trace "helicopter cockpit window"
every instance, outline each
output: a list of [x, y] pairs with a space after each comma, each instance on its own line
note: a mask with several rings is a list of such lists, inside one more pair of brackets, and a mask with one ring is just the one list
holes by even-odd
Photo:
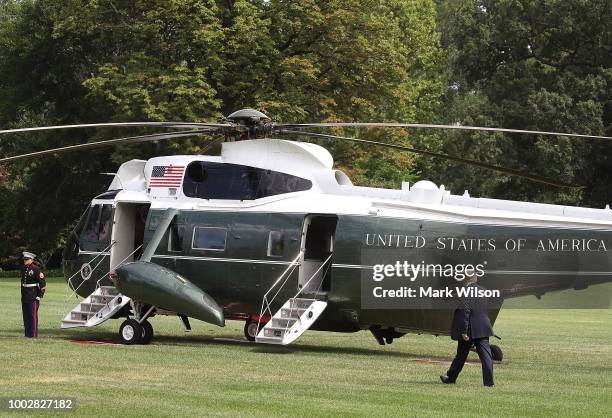
[[204, 199], [245, 200], [252, 200], [281, 194], [309, 190], [312, 186], [312, 181], [288, 174], [242, 165], [217, 163], [202, 161], [196, 161], [189, 164], [183, 184], [183, 191], [186, 196]]
[[86, 250], [93, 251], [101, 251], [107, 248], [110, 241], [112, 217], [112, 205], [95, 205], [91, 207], [85, 228], [82, 235], [82, 242], [81, 247]]
[[223, 228], [207, 227], [196, 227], [194, 230], [192, 249], [201, 250], [224, 251], [225, 249], [227, 233], [227, 229]]

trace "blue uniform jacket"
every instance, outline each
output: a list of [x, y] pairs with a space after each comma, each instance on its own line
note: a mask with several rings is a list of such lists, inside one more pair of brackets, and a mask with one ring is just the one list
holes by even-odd
[[21, 299], [22, 303], [31, 303], [35, 301], [37, 297], [42, 298], [44, 294], [46, 285], [44, 275], [36, 265], [30, 263], [30, 265], [21, 265]]
[[[452, 324], [451, 337], [454, 340], [461, 340], [461, 334], [467, 334], [472, 339], [488, 337], [494, 335], [487, 309], [488, 303], [487, 298], [467, 297], [469, 298], [463, 298], [460, 302], [459, 308], [455, 310]], [[485, 289], [475, 283], [471, 283], [467, 287], [476, 287], [480, 289]]]

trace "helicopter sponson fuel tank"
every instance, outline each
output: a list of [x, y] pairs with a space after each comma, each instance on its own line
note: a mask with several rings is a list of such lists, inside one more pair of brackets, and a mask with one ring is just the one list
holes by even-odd
[[144, 261], [138, 261], [125, 264], [116, 269], [115, 285], [121, 293], [135, 300], [159, 307], [172, 312], [201, 320], [219, 326], [225, 326], [224, 314], [221, 307], [207, 294], [188, 280], [176, 273], [159, 265]]

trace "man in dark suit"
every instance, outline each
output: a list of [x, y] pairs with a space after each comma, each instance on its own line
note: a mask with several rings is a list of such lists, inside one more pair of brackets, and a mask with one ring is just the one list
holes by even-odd
[[[487, 297], [473, 297], [469, 296], [461, 299], [459, 307], [454, 314], [451, 333], [451, 339], [458, 341], [457, 353], [446, 375], [441, 375], [440, 379], [446, 384], [454, 383], [462, 369], [469, 353], [472, 343], [474, 344], [482, 365], [483, 385], [490, 387], [494, 386], [492, 354], [489, 344], [489, 337], [494, 335], [490, 320], [487, 313]], [[484, 289], [476, 283], [477, 277], [474, 273], [464, 278], [464, 287], [471, 288], [471, 292]]]

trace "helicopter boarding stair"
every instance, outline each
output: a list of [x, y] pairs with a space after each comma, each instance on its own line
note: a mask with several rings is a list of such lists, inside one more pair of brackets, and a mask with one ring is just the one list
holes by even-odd
[[[66, 314], [61, 322], [60, 328], [64, 329], [80, 327], [94, 327], [102, 323], [111, 318], [125, 306], [131, 302], [131, 298], [121, 294], [114, 286], [106, 285], [101, 285], [102, 280], [110, 275], [110, 271], [100, 278], [96, 283], [95, 290], [86, 298], [77, 304], [76, 307]], [[82, 267], [81, 270], [68, 279], [69, 286], [73, 289], [72, 295], [66, 298], [64, 302], [64, 313], [66, 310], [66, 304], [71, 297], [76, 296], [79, 288], [92, 277], [94, 271], [98, 269], [116, 242], [114, 240], [110, 245], [87, 264]], [[80, 274], [83, 280], [79, 286], [75, 288], [72, 284], [72, 280]], [[119, 264], [122, 264], [140, 248], [139, 246]], [[95, 260], [97, 263], [93, 266]], [[100, 257], [100, 261], [96, 261]]]
[[109, 319], [131, 301], [130, 297], [120, 294], [114, 286], [98, 286], [94, 292], [81, 302], [71, 311], [65, 316], [61, 323], [61, 329], [80, 327], [94, 327]]
[[[257, 334], [255, 341], [259, 343], [287, 345], [299, 338], [303, 333], [307, 331], [323, 312], [327, 306], [327, 301], [317, 299], [322, 280], [318, 283], [314, 292], [309, 287], [313, 279], [327, 266], [324, 276], [328, 269], [332, 253], [327, 258], [296, 294], [285, 302], [279, 310], [272, 316], [271, 304], [281, 291], [291, 274], [299, 264], [300, 257], [304, 254], [300, 252], [298, 256], [280, 276], [263, 298], [260, 319], [266, 315], [271, 315], [271, 318]], [[309, 298], [300, 296], [307, 291], [316, 296]], [[268, 297], [276, 288], [276, 292], [269, 300]]]

